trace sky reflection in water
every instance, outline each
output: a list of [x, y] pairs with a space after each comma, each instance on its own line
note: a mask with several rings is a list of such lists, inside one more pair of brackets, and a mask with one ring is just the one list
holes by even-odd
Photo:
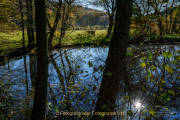
[[[52, 57], [57, 59], [55, 59], [55, 63], [52, 62], [53, 59], [51, 57], [49, 60], [51, 61], [48, 66], [49, 73], [48, 82], [48, 93], [47, 116], [53, 116], [56, 110], [62, 111], [66, 111], [71, 108], [76, 111], [93, 111], [95, 106], [95, 99], [99, 89], [102, 77], [102, 71], [96, 71], [99, 66], [104, 66], [108, 53], [108, 48], [98, 47], [92, 48], [88, 47], [78, 49], [76, 48], [68, 50], [65, 55], [64, 50], [56, 50], [49, 54], [57, 54]], [[32, 73], [37, 71], [33, 67], [32, 63], [34, 62], [29, 60], [33, 57], [26, 54], [26, 62], [27, 74], [25, 71], [24, 61], [24, 57], [14, 60], [9, 61], [9, 71], [6, 66], [0, 66], [0, 78], [2, 79], [2, 83], [1, 87], [9, 93], [4, 97], [10, 98], [8, 101], [10, 105], [8, 106], [7, 102], [1, 102], [1, 106], [3, 106], [8, 114], [13, 116], [12, 118], [16, 119], [21, 117], [30, 116], [31, 110], [33, 103], [33, 94], [34, 88], [33, 84], [34, 82]], [[122, 93], [120, 93], [121, 99], [117, 98], [117, 103], [120, 107], [116, 111], [125, 111], [125, 113], [130, 110], [135, 111], [138, 109], [137, 114], [142, 108], [146, 108], [150, 102], [142, 103], [142, 101], [146, 95], [150, 92], [144, 92], [144, 96], [141, 90], [131, 91], [132, 97], [131, 102], [133, 103], [130, 107], [128, 102], [121, 106], [120, 104], [126, 101], [123, 97]], [[138, 71], [134, 70], [135, 71], [131, 73], [134, 74], [134, 82], [135, 83], [139, 84], [139, 74], [135, 74]], [[140, 73], [143, 74], [144, 69], [142, 69], [140, 65], [141, 59], [138, 60], [135, 66], [136, 69], [140, 69]], [[179, 111], [176, 111], [172, 105], [172, 112], [178, 112], [178, 114], [169, 116], [168, 118], [178, 118], [180, 115]], [[161, 69], [157, 68], [157, 71], [152, 73], [155, 77], [157, 74], [161, 74]], [[160, 63], [164, 59], [162, 55], [157, 58]], [[179, 46], [174, 46], [175, 50], [179, 50]], [[139, 119], [139, 117], [134, 116], [133, 120], [134, 119]], [[112, 119], [118, 119], [116, 115]], [[126, 119], [127, 117], [121, 117], [120, 115], [121, 119]], [[60, 57], [60, 53], [64, 54]], [[176, 72], [180, 72], [178, 68]], [[28, 78], [26, 80], [26, 73]], [[59, 69], [59, 73], [58, 73], [57, 69]], [[168, 51], [168, 46], [166, 48]], [[174, 59], [172, 57], [170, 60]], [[10, 109], [10, 112], [7, 110]], [[70, 118], [73, 119], [73, 116]], [[179, 105], [175, 107], [179, 107]], [[34, 61], [35, 63], [35, 56]]]

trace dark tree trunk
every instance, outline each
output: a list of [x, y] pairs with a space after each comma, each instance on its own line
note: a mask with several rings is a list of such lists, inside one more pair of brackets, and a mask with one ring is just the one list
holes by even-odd
[[47, 92], [47, 87], [48, 69], [48, 65], [47, 46], [47, 40], [46, 23], [47, 23], [46, 16], [46, 11], [45, 0], [35, 0], [35, 12], [36, 28], [36, 32], [37, 50], [37, 76], [35, 86], [35, 91], [33, 107], [31, 118], [31, 120], [43, 120], [47, 117], [45, 117], [46, 112]]
[[167, 10], [167, 3], [166, 5], [166, 34], [168, 34], [168, 26], [167, 17], [168, 19], [167, 13], [168, 15]]
[[30, 0], [30, 25], [31, 39], [31, 45], [35, 46], [35, 40], [34, 35], [34, 31], [33, 18], [33, 13], [32, 2], [34, 1]]
[[173, 25], [172, 21], [173, 23], [172, 16], [172, 11], [171, 9], [170, 18], [170, 24], [169, 29], [169, 33], [172, 34], [172, 23]]
[[162, 23], [162, 19], [161, 21], [160, 17], [158, 22], [160, 23], [158, 23], [160, 35], [162, 36], [163, 32], [162, 31], [162, 26], [163, 28]]
[[172, 35], [175, 31], [176, 25], [174, 20], [174, 24], [173, 22], [172, 27], [171, 33]]
[[23, 46], [22, 53], [25, 54], [26, 52], [25, 44], [24, 31], [24, 22], [22, 8], [22, 2], [23, 1], [19, 0], [20, 6], [21, 15], [22, 25], [22, 33], [23, 39], [22, 37], [23, 42]]
[[27, 29], [28, 43], [28, 47], [30, 47], [31, 36], [30, 35], [30, 13], [29, 4], [29, 0], [26, 0], [26, 4], [27, 14]]
[[35, 45], [34, 31], [33, 24], [33, 15], [32, 4], [32, 0], [26, 0], [26, 4], [27, 14], [27, 28], [28, 42], [28, 46], [30, 47]]
[[[173, 11], [171, 7], [170, 18], [170, 22], [169, 33], [172, 34], [173, 26]], [[174, 0], [173, 0], [171, 6], [172, 8], [174, 4]]]
[[112, 14], [110, 15], [109, 16], [109, 24], [107, 36], [110, 37], [112, 33], [113, 23], [113, 19], [114, 15]]
[[[106, 60], [106, 65], [105, 69], [103, 73], [104, 75], [103, 76], [100, 89], [97, 102], [96, 104], [95, 111], [104, 112], [110, 112], [114, 111], [114, 106], [113, 106], [115, 103], [117, 94], [119, 90], [120, 83], [122, 83], [123, 76], [126, 66], [125, 67], [126, 59], [126, 55], [129, 37], [129, 32], [131, 20], [132, 10], [133, 0], [117, 0], [117, 9], [116, 13], [115, 26], [112, 38], [110, 44], [108, 56]], [[102, 118], [106, 120], [111, 120], [111, 117], [113, 116], [106, 116]], [[93, 116], [93, 120], [98, 120], [100, 119], [99, 116], [95, 115]], [[105, 73], [112, 73], [112, 75], [111, 76], [105, 75]], [[101, 107], [104, 105], [106, 105], [105, 109]]]

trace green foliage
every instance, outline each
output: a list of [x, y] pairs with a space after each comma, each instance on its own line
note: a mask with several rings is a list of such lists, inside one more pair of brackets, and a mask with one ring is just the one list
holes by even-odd
[[148, 52], [148, 58], [151, 62], [152, 59], [152, 55], [151, 52]]
[[9, 32], [15, 30], [15, 29], [18, 30], [18, 27], [14, 21], [13, 23], [13, 19], [16, 19], [14, 18], [18, 19], [19, 17], [17, 13], [19, 8], [20, 7], [16, 4], [18, 4], [16, 0], [8, 1], [10, 0], [1, 0], [0, 5], [0, 25], [1, 23], [0, 28], [0, 32]]
[[163, 0], [164, 2], [168, 2], [170, 0]]
[[173, 55], [169, 52], [164, 52], [163, 55], [165, 58], [171, 58], [172, 56]]
[[127, 111], [127, 115], [130, 116], [134, 115], [133, 114], [133, 112], [134, 111], [131, 110]]
[[165, 93], [163, 93], [162, 97], [164, 102], [165, 102], [169, 99], [168, 98], [166, 91]]
[[93, 91], [96, 91], [97, 87], [95, 85], [93, 88]]
[[92, 67], [93, 63], [92, 65], [92, 62], [89, 61], [88, 63], [89, 67]]
[[169, 90], [168, 92], [173, 95], [175, 94], [173, 91]]

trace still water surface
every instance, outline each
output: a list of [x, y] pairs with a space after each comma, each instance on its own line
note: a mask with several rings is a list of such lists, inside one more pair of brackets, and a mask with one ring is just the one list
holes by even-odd
[[[122, 83], [123, 87], [119, 92], [115, 108], [115, 112], [121, 112], [121, 115], [113, 115], [113, 120], [120, 119], [142, 119], [151, 115], [154, 114], [153, 119], [171, 119], [180, 118], [179, 92], [180, 83], [180, 79], [178, 79], [180, 69], [178, 60], [173, 57], [178, 55], [177, 51], [180, 50], [180, 46], [165, 46], [155, 46], [139, 48], [132, 46], [128, 49], [128, 52], [133, 54], [133, 56], [129, 55], [127, 59], [127, 70], [128, 78], [130, 81], [128, 85]], [[56, 50], [49, 53], [49, 56], [54, 56], [49, 58], [48, 71], [48, 90], [46, 115], [48, 119], [53, 119], [57, 118], [66, 119], [79, 119], [92, 117], [92, 114], [96, 106], [97, 97], [101, 82], [104, 67], [108, 53], [108, 47], [85, 47], [83, 48], [77, 48]], [[15, 120], [29, 119], [31, 114], [33, 103], [33, 99], [35, 87], [36, 70], [36, 57], [33, 53], [25, 56], [9, 61], [9, 68], [7, 62], [5, 66], [0, 66], [0, 92], [0, 118], [11, 118]], [[69, 115], [59, 116], [60, 113], [73, 111], [84, 112], [91, 112], [90, 116]], [[143, 59], [151, 53], [154, 59], [148, 64], [155, 66], [156, 69], [142, 68], [141, 62], [148, 63], [149, 59]], [[163, 57], [163, 53], [169, 51], [173, 56], [168, 58]], [[158, 112], [154, 113], [153, 109], [157, 109], [158, 104], [165, 105]], [[172, 73], [163, 67], [164, 64], [171, 67], [173, 71]], [[154, 82], [160, 81], [165, 83], [160, 87]], [[170, 94], [167, 92], [173, 90], [175, 94]], [[160, 97], [159, 98], [155, 96], [156, 92]], [[163, 102], [165, 96], [168, 100]], [[168, 93], [167, 97], [162, 93]], [[148, 75], [153, 77], [147, 78]], [[147, 72], [149, 69], [150, 73]]]

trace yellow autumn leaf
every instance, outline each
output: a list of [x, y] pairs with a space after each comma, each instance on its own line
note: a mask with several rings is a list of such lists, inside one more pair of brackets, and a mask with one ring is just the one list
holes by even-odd
[[149, 77], [149, 78], [153, 78], [153, 75], [152, 75], [150, 76]]
[[161, 83], [165, 83], [165, 81], [162, 77], [162, 79], [160, 79]]
[[131, 48], [126, 48], [131, 50], [133, 49]]
[[142, 64], [140, 64], [142, 68], [146, 67], [146, 63], [142, 62], [140, 63]]
[[169, 73], [173, 73], [174, 71], [172, 70], [174, 69], [168, 66], [165, 66], [165, 68]]

